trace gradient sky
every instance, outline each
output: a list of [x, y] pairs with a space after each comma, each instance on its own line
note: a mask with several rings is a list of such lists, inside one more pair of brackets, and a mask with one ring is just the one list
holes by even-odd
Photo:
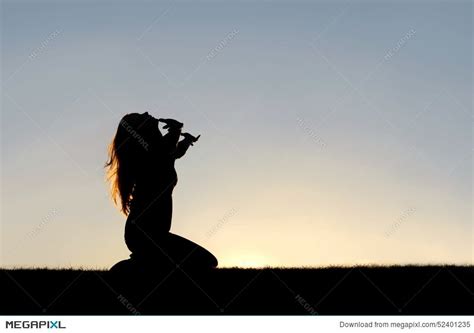
[[129, 255], [123, 239], [125, 219], [111, 203], [104, 180], [105, 152], [121, 117], [126, 113], [147, 111], [158, 117], [172, 117], [185, 122], [185, 130], [203, 137], [176, 166], [180, 179], [174, 193], [174, 215], [172, 231], [211, 249], [223, 266], [242, 265], [312, 266], [338, 264], [473, 263], [472, 186], [472, 5], [469, 1], [419, 2], [265, 2], [249, 1], [231, 2], [50, 1], [2, 1], [2, 163], [1, 266], [77, 266], [106, 268]]

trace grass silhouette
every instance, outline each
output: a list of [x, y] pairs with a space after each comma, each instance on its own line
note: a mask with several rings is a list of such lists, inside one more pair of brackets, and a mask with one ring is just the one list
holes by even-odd
[[437, 266], [366, 266], [311, 268], [272, 268], [254, 269], [226, 268], [198, 273], [185, 272], [178, 268], [166, 272], [123, 274], [116, 274], [103, 270], [21, 268], [0, 270], [2, 293], [0, 311], [1, 315], [36, 314], [109, 315], [212, 315], [216, 314], [233, 315], [373, 315], [411, 314], [415, 315], [474, 315], [474, 266]]

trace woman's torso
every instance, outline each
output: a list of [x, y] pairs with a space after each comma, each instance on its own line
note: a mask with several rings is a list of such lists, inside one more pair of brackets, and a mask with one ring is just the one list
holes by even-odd
[[172, 192], [177, 183], [177, 174], [174, 165], [174, 159], [169, 155], [155, 153], [152, 151], [137, 175], [136, 183], [133, 191], [130, 212], [127, 219], [125, 230], [125, 238], [127, 245], [132, 252], [136, 252], [138, 248], [143, 248], [151, 246], [150, 242], [155, 242], [159, 237], [168, 233], [171, 227], [172, 213]]

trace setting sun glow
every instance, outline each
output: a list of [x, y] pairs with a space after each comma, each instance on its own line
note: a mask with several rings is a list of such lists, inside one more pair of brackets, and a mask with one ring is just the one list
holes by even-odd
[[251, 268], [260, 268], [272, 266], [276, 266], [271, 259], [265, 256], [257, 254], [244, 254], [238, 256], [226, 258], [224, 257], [222, 261], [221, 267], [230, 267]]

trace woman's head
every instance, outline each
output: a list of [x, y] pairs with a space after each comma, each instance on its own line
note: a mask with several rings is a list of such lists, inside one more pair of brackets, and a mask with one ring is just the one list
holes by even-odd
[[158, 120], [146, 113], [140, 114], [136, 113], [132, 113], [126, 115], [121, 119], [114, 138], [109, 147], [108, 160], [106, 164], [107, 172], [107, 178], [111, 186], [111, 194], [114, 202], [120, 206], [122, 212], [127, 215], [130, 210], [130, 205], [132, 197], [132, 193], [136, 180], [136, 176], [150, 148], [155, 136], [160, 134], [158, 130]]

